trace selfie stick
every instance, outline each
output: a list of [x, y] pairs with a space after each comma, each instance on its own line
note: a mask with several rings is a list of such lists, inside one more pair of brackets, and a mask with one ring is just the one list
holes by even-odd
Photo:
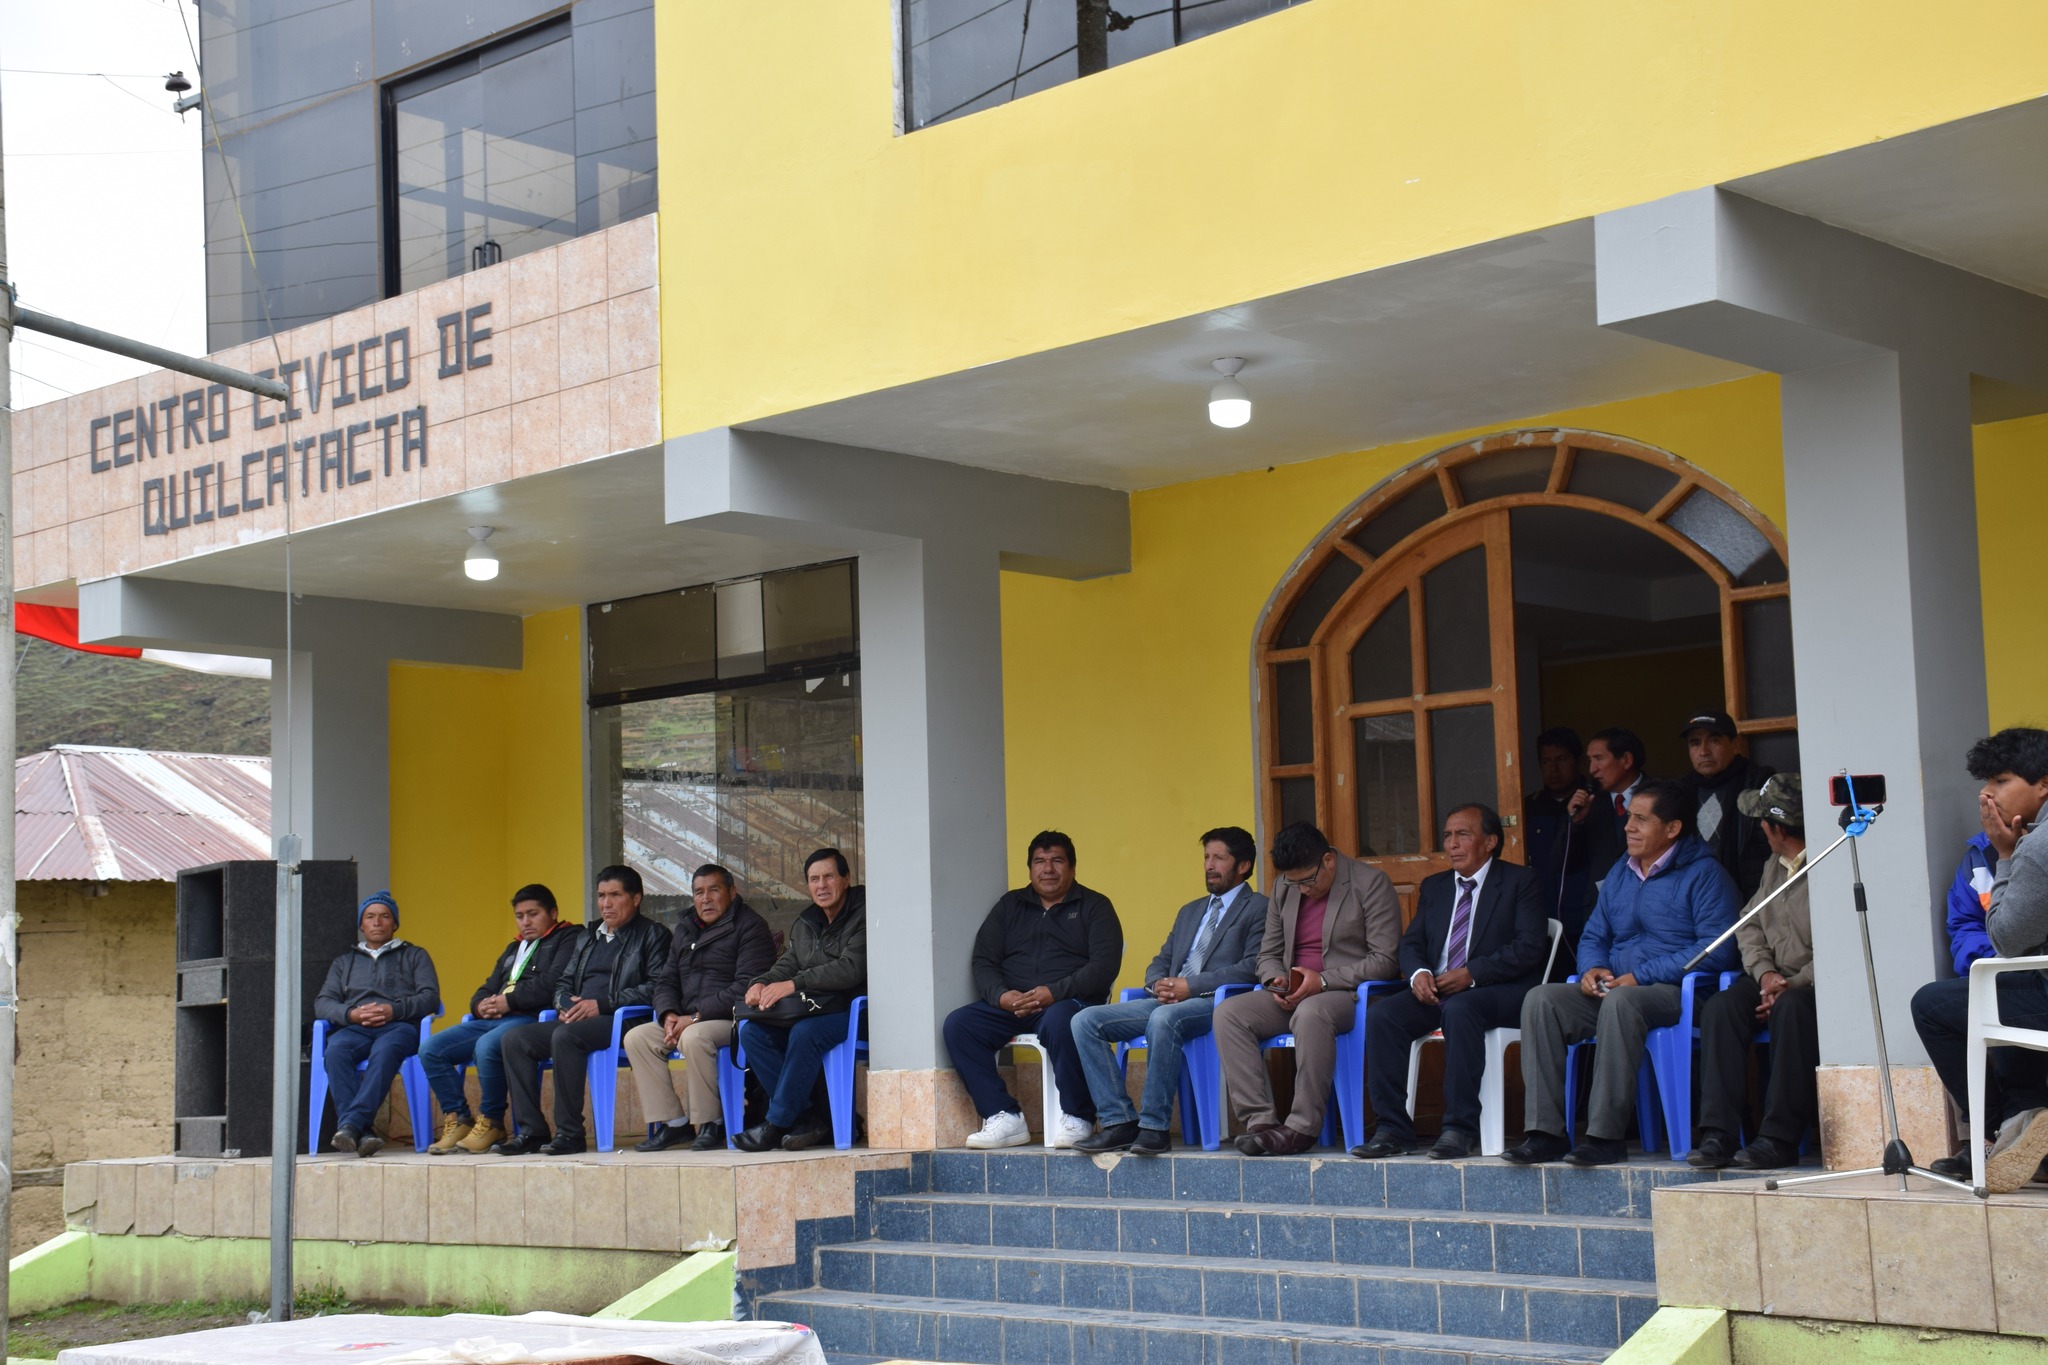
[[[1975, 1193], [1968, 1183], [1952, 1180], [1915, 1165], [1911, 1154], [1900, 1135], [1879, 999], [1867, 912], [1867, 899], [1856, 841], [1872, 825], [1882, 808], [1863, 807], [1856, 799], [1852, 779], [1844, 775], [1849, 801], [1842, 818], [1846, 833], [1825, 851], [1830, 853], [1844, 842], [1850, 843], [1854, 900], [1860, 932], [1880, 1074], [1886, 1137], [1881, 1167], [1782, 1179], [1770, 1176], [1764, 1183], [1768, 1190], [1882, 1174], [1898, 1176], [1900, 1191], [1909, 1191], [1908, 1176], [1916, 1176], [1969, 1193]], [[1801, 871], [1803, 875], [1820, 859], [1813, 859]]]

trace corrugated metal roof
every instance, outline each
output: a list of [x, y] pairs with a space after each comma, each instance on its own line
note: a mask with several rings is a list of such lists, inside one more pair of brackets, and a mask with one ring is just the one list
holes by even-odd
[[60, 745], [16, 761], [16, 878], [26, 880], [169, 881], [182, 869], [220, 861], [270, 858], [270, 761], [266, 758], [162, 752], [110, 747]]

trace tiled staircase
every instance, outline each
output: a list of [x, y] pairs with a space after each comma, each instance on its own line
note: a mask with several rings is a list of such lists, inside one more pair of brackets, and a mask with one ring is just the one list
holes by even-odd
[[1519, 1168], [1492, 1158], [1439, 1164], [1420, 1157], [1372, 1164], [1341, 1155], [1246, 1159], [1227, 1153], [1095, 1161], [1072, 1153], [1022, 1149], [996, 1153], [940, 1152], [914, 1168], [911, 1191], [874, 1200], [873, 1238], [818, 1248], [816, 1288], [762, 1295], [756, 1316], [809, 1323], [835, 1361], [875, 1357], [1017, 1365], [1431, 1365], [1601, 1361], [1655, 1310], [1649, 1190], [1702, 1175], [1662, 1161], [1599, 1169]]

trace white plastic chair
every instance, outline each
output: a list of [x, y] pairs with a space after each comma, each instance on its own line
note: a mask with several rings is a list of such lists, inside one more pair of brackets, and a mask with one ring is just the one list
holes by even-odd
[[2017, 958], [1981, 958], [1972, 964], [1969, 976], [1966, 1051], [1973, 1185], [1980, 1194], [1986, 1190], [1986, 1148], [1985, 1079], [1988, 1047], [2013, 1046], [2048, 1052], [2048, 1032], [2002, 1025], [1999, 1021], [1997, 977], [2007, 972], [2048, 970], [2048, 955]]
[[[1481, 1086], [1480, 1148], [1483, 1155], [1498, 1156], [1505, 1151], [1504, 1096], [1505, 1053], [1508, 1045], [1520, 1042], [1520, 1029], [1502, 1027], [1487, 1030], [1485, 1037], [1485, 1066]], [[1440, 1029], [1412, 1043], [1408, 1075], [1407, 1102], [1411, 1120], [1414, 1114], [1418, 1095], [1421, 1051], [1424, 1043], [1444, 1041]], [[1548, 981], [1561, 942], [1562, 926], [1559, 920], [1552, 918], [1547, 921], [1549, 927], [1550, 949], [1540, 981]]]
[[1015, 1049], [1028, 1048], [1039, 1053], [1042, 1097], [1042, 1123], [1043, 1145], [1048, 1148], [1054, 1147], [1056, 1134], [1062, 1113], [1059, 1102], [1058, 1090], [1047, 1049], [1035, 1033], [1022, 1033], [1011, 1038], [1005, 1046]]

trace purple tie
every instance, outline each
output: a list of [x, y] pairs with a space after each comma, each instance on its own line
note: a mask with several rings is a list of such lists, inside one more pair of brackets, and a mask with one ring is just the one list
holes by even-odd
[[1455, 970], [1464, 967], [1467, 958], [1469, 934], [1473, 910], [1473, 893], [1476, 883], [1473, 879], [1459, 877], [1460, 894], [1449, 930], [1445, 971]]

